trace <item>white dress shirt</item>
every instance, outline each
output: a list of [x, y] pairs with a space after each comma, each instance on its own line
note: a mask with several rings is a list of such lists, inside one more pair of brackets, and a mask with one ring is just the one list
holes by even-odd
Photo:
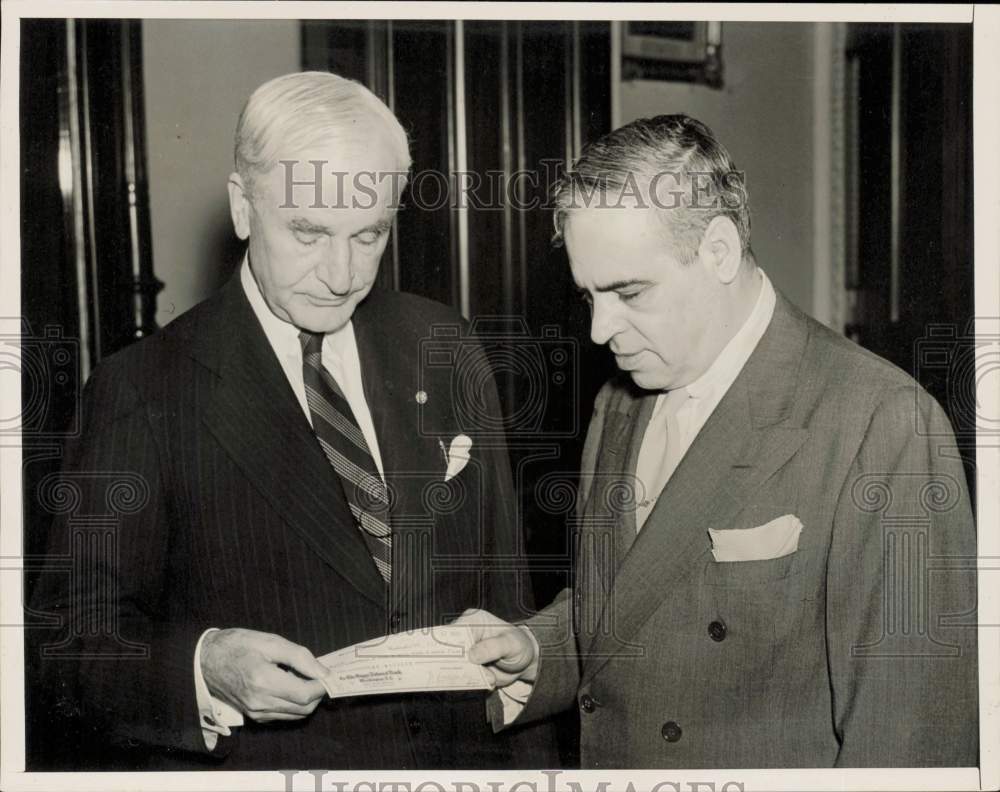
[[[334, 378], [348, 402], [367, 443], [380, 476], [384, 479], [384, 470], [371, 414], [363, 392], [360, 360], [352, 322], [349, 321], [344, 327], [325, 336], [321, 352], [322, 365]], [[241, 283], [248, 300], [286, 376], [306, 419], [312, 425], [311, 413], [308, 406], [303, 375], [303, 362], [299, 328], [277, 317], [267, 305], [244, 257], [240, 274]], [[214, 750], [219, 734], [230, 736], [232, 727], [243, 725], [243, 716], [237, 709], [210, 695], [201, 671], [200, 650], [205, 636], [212, 628], [200, 637], [194, 656], [194, 673], [197, 702], [201, 724], [207, 748]]]

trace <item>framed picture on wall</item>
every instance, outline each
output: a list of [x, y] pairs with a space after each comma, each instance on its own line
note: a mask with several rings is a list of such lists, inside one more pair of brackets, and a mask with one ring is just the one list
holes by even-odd
[[722, 22], [672, 21], [633, 21], [622, 22], [622, 77], [627, 80], [637, 79], [694, 82], [717, 88], [722, 86], [721, 37]]

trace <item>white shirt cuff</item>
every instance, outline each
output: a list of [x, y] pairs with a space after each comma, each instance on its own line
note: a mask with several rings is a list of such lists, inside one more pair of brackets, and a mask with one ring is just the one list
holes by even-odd
[[522, 680], [517, 680], [506, 687], [497, 689], [503, 708], [503, 725], [510, 725], [520, 715], [528, 701], [533, 688], [533, 684]]
[[211, 751], [215, 749], [219, 735], [231, 736], [231, 727], [241, 727], [244, 722], [243, 715], [233, 706], [211, 695], [209, 691], [201, 670], [200, 654], [203, 641], [208, 633], [215, 631], [219, 628], [210, 628], [201, 635], [195, 649], [193, 665], [196, 697], [200, 723], [207, 748]]

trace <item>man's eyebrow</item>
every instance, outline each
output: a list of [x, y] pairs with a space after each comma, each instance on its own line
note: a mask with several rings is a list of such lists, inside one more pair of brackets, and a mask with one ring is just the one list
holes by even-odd
[[594, 291], [602, 293], [621, 290], [637, 286], [650, 286], [653, 282], [649, 280], [641, 279], [626, 279], [595, 287]]
[[383, 218], [383, 219], [365, 228], [358, 232], [359, 233], [374, 232], [380, 234], [388, 232], [392, 226], [392, 218]]
[[[304, 218], [299, 217], [295, 217], [288, 221], [288, 226], [294, 231], [313, 234], [322, 234], [335, 235], [335, 231], [329, 227], [314, 223]], [[358, 233], [374, 232], [380, 234], [387, 232], [392, 228], [392, 218], [385, 218], [358, 231]]]
[[293, 231], [298, 231], [306, 233], [313, 233], [317, 234], [321, 233], [332, 234], [333, 230], [325, 226], [319, 225], [300, 217], [293, 217], [288, 224]]

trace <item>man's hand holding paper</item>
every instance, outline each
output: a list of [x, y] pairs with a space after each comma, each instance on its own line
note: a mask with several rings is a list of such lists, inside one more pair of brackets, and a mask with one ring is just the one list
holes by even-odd
[[209, 632], [204, 636], [200, 659], [202, 672], [210, 693], [258, 722], [302, 719], [311, 714], [323, 696], [323, 689], [317, 681], [325, 669], [307, 649], [277, 635], [246, 629], [228, 629]]
[[473, 662], [482, 664], [492, 676], [496, 687], [505, 688], [517, 681], [533, 683], [537, 675], [539, 650], [535, 638], [527, 627], [510, 624], [486, 611], [469, 609], [452, 625], [466, 628], [471, 636], [469, 654], [469, 659]]
[[474, 640], [472, 632], [465, 626], [449, 625], [395, 634], [353, 645], [320, 657], [319, 662], [330, 670], [321, 679], [331, 698], [379, 694], [460, 690], [490, 690], [494, 685], [492, 676], [488, 671], [468, 658], [468, 651]]

